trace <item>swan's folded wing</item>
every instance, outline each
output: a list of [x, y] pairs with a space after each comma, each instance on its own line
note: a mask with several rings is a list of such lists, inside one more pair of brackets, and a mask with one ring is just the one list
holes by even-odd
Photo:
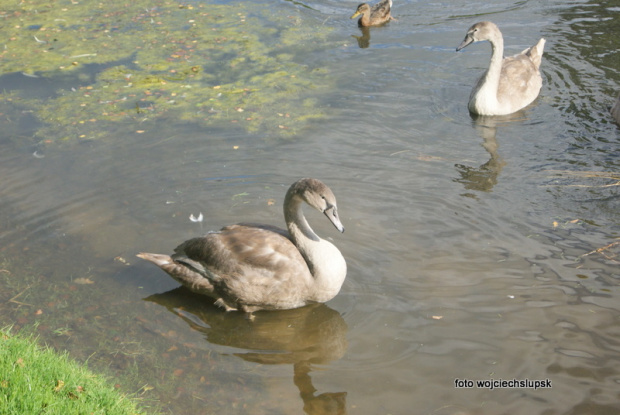
[[287, 236], [287, 232], [279, 228], [262, 225], [241, 224], [225, 227], [221, 231], [207, 234], [203, 237], [191, 239], [178, 246], [175, 250], [174, 260], [182, 261], [184, 257], [198, 263], [206, 270], [205, 276], [210, 279], [220, 295], [246, 304], [260, 304], [279, 299], [293, 303], [300, 301], [296, 292], [305, 290], [312, 277], [304, 259], [297, 248]]
[[535, 99], [539, 92], [542, 85], [542, 79], [538, 70], [527, 55], [520, 54], [511, 57], [505, 58], [502, 67], [497, 95], [499, 100], [507, 99], [514, 100], [514, 106], [525, 106]]

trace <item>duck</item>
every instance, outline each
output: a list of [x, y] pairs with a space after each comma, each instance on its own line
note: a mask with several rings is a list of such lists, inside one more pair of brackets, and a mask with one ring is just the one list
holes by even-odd
[[323, 213], [339, 232], [344, 232], [344, 227], [339, 218], [336, 199], [331, 189], [317, 178], [303, 178], [292, 184], [285, 195], [283, 209], [287, 230], [271, 225], [251, 223], [241, 223], [223, 227], [220, 231], [212, 231], [203, 236], [190, 239], [177, 246], [172, 255], [140, 252], [137, 256], [155, 264], [181, 284], [193, 292], [213, 298], [216, 305], [228, 311], [245, 312], [248, 319], [253, 320], [255, 311], [292, 309], [315, 303], [326, 303], [338, 294], [346, 277], [347, 267], [344, 257], [335, 245], [317, 235], [310, 226], [303, 213], [302, 204], [307, 204]]
[[392, 0], [381, 0], [371, 8], [367, 3], [360, 3], [355, 13], [350, 17], [353, 19], [360, 15], [362, 16], [358, 21], [358, 26], [363, 27], [376, 26], [384, 24], [393, 19], [391, 15]]
[[616, 100], [614, 105], [611, 109], [611, 111], [610, 111], [612, 116], [619, 125], [620, 123], [620, 94], [619, 94]]
[[504, 115], [511, 114], [520, 110], [532, 103], [538, 97], [542, 84], [542, 78], [539, 70], [542, 58], [545, 43], [545, 39], [541, 38], [535, 45], [514, 56], [503, 58], [504, 45], [503, 37], [499, 29], [493, 22], [483, 21], [474, 24], [469, 28], [463, 41], [455, 50], [459, 51], [472, 43], [482, 41], [490, 41], [492, 49], [492, 55], [488, 69], [480, 78], [472, 91], [469, 99], [468, 108], [471, 113], [479, 115]]

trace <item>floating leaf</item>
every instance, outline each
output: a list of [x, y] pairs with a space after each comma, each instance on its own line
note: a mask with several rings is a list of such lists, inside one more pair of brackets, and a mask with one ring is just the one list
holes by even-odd
[[130, 264], [126, 259], [121, 256], [118, 256], [113, 259], [117, 262], [119, 262], [125, 265], [130, 265]]

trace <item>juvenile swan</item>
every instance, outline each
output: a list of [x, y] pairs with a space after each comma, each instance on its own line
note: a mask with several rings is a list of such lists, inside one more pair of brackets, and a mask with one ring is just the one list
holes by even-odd
[[614, 105], [611, 110], [611, 114], [618, 124], [620, 124], [620, 94], [619, 94], [616, 100]]
[[355, 13], [350, 17], [353, 19], [360, 15], [362, 16], [358, 21], [358, 26], [362, 27], [377, 26], [385, 23], [393, 19], [391, 15], [392, 0], [381, 0], [371, 8], [367, 3], [360, 3]]
[[537, 44], [512, 57], [503, 58], [503, 37], [497, 26], [493, 22], [484, 21], [475, 24], [469, 28], [463, 42], [455, 49], [459, 51], [474, 42], [488, 40], [492, 47], [492, 55], [488, 70], [480, 78], [471, 93], [468, 105], [470, 112], [481, 115], [504, 115], [516, 112], [530, 104], [538, 95], [542, 85], [542, 80], [539, 70], [543, 53], [545, 39], [541, 38]]
[[254, 311], [270, 309], [292, 309], [311, 303], [328, 301], [337, 295], [346, 277], [346, 262], [338, 249], [331, 243], [318, 237], [310, 227], [302, 211], [302, 201], [324, 213], [340, 233], [345, 231], [338, 216], [335, 196], [325, 184], [316, 179], [304, 178], [291, 185], [284, 198], [284, 215], [288, 231], [275, 226], [247, 223], [243, 223], [224, 227], [218, 232], [211, 232], [204, 236], [188, 240], [179, 245], [171, 256], [158, 254], [141, 253], [136, 256], [155, 263], [177, 281], [194, 292], [216, 298], [215, 304], [229, 310], [239, 310], [247, 313], [251, 319]]

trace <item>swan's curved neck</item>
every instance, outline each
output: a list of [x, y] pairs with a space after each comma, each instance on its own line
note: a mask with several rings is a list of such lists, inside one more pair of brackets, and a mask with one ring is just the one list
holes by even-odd
[[287, 195], [284, 204], [284, 215], [287, 227], [292, 238], [295, 244], [300, 248], [300, 242], [305, 250], [306, 247], [305, 241], [313, 241], [318, 242], [320, 239], [309, 225], [302, 211], [302, 200], [296, 196]]
[[314, 251], [318, 249], [318, 244], [321, 240], [308, 223], [302, 211], [302, 199], [298, 196], [294, 194], [287, 194], [285, 199], [284, 208], [284, 215], [287, 227], [293, 241], [304, 258], [311, 274], [315, 277], [317, 277], [316, 263], [315, 258]]
[[483, 85], [480, 89], [485, 89], [489, 95], [492, 91], [494, 97], [497, 98], [497, 91], [499, 87], [500, 76], [502, 67], [503, 57], [503, 51], [504, 47], [503, 42], [503, 37], [500, 35], [488, 40], [490, 41], [492, 49], [492, 55], [490, 63], [484, 79]]
[[302, 212], [302, 199], [293, 192], [286, 195], [284, 206], [284, 214], [288, 230], [292, 240], [303, 257], [314, 280], [312, 301], [323, 302], [330, 300], [339, 292], [346, 276], [346, 263], [339, 250], [331, 243], [320, 238], [311, 228]]

